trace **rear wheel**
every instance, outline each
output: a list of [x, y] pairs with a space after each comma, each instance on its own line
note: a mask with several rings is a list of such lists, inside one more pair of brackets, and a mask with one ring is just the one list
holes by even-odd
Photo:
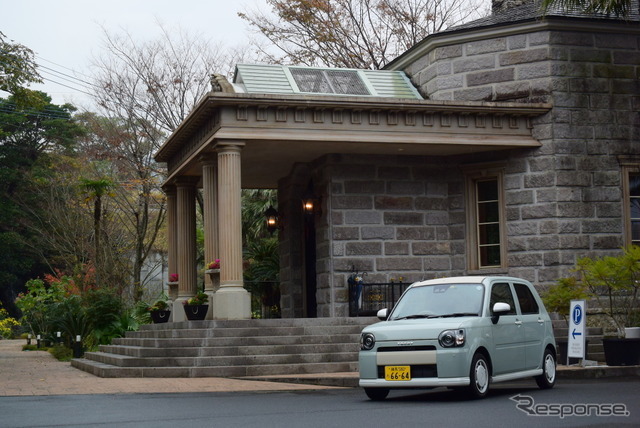
[[366, 394], [371, 400], [378, 401], [384, 400], [388, 395], [389, 393], [389, 389], [385, 388], [364, 388]]
[[536, 382], [541, 389], [550, 389], [554, 386], [556, 378], [556, 360], [553, 353], [550, 349], [546, 349], [543, 357], [543, 361], [542, 365], [543, 371], [542, 375], [535, 377]]
[[489, 365], [485, 356], [480, 353], [476, 353], [473, 358], [470, 370], [470, 379], [469, 392], [473, 398], [484, 398], [488, 393], [490, 382], [490, 372]]

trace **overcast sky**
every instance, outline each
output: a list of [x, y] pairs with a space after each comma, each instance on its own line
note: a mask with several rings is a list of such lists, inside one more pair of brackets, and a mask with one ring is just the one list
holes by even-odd
[[[246, 41], [249, 34], [248, 24], [237, 16], [237, 12], [256, 9], [268, 10], [265, 0], [108, 0], [104, 1], [84, 0], [0, 0], [0, 29], [7, 38], [26, 46], [35, 52], [38, 64], [53, 70], [82, 78], [78, 73], [90, 74], [91, 57], [100, 54], [103, 39], [102, 26], [110, 32], [126, 30], [136, 39], [155, 39], [159, 33], [158, 22], [169, 27], [180, 27], [214, 41], [223, 41], [225, 45], [233, 46]], [[41, 68], [40, 73], [45, 80], [45, 85], [32, 85], [31, 88], [46, 91], [57, 105], [68, 102], [78, 105], [86, 105], [86, 96], [80, 92], [52, 82], [52, 79], [69, 86], [80, 86], [63, 79], [53, 71]]]

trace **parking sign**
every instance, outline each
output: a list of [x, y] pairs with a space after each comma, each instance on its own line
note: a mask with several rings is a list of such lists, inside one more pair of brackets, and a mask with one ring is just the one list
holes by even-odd
[[585, 348], [586, 300], [572, 300], [570, 308], [570, 316], [568, 338], [568, 357], [585, 359]]

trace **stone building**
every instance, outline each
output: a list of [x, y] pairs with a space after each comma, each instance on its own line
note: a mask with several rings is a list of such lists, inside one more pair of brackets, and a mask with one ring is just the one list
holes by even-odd
[[[609, 254], [640, 240], [640, 23], [637, 0], [628, 20], [551, 11], [544, 17], [534, 1], [496, 2], [492, 16], [427, 37], [387, 66], [384, 71], [310, 69], [273, 66], [239, 66], [233, 85], [218, 78], [214, 91], [205, 97], [156, 155], [157, 160], [168, 164], [169, 176], [166, 187], [169, 204], [170, 271], [180, 273], [178, 301], [195, 292], [195, 190], [201, 186], [204, 192], [206, 260], [221, 258], [220, 288], [208, 278], [206, 285], [214, 303], [209, 318], [248, 318], [248, 296], [242, 287], [239, 188], [278, 188], [280, 221], [281, 303], [283, 317], [340, 317], [349, 315], [348, 277], [354, 272], [366, 272], [366, 282], [412, 281], [440, 276], [476, 274], [502, 274], [523, 277], [539, 285], [549, 284], [568, 273], [580, 256]], [[303, 211], [301, 201], [311, 195], [316, 205], [310, 214]], [[319, 86], [303, 87], [310, 82], [325, 82]]]

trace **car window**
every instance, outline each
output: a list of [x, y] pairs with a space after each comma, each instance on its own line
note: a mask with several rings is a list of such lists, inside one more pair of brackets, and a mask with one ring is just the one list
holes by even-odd
[[480, 316], [484, 293], [484, 286], [480, 284], [457, 284], [443, 284], [414, 287], [407, 290], [394, 309], [390, 319], [414, 318], [431, 318], [457, 316]]
[[516, 308], [515, 303], [510, 287], [508, 283], [494, 283], [491, 290], [490, 307], [490, 312], [493, 314], [492, 310], [494, 305], [499, 302], [506, 303], [510, 305], [511, 309], [507, 314], [512, 315], [516, 315]]
[[524, 284], [515, 283], [514, 286], [520, 307], [522, 314], [539, 314], [539, 308], [534, 296], [528, 286]]

